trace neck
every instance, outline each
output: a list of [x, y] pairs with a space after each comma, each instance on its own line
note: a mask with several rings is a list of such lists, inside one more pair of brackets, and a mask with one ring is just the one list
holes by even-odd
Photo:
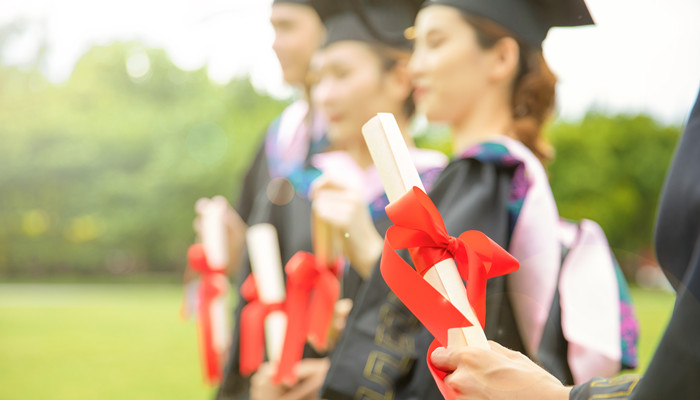
[[[373, 165], [373, 161], [366, 143], [361, 135], [359, 135], [358, 140], [353, 140], [338, 148], [340, 150], [347, 152], [350, 156], [360, 168], [365, 169]], [[407, 120], [403, 115], [395, 114], [396, 119], [399, 127], [402, 133], [408, 147], [411, 148], [415, 146], [412, 138], [409, 133]]]
[[513, 117], [507, 99], [484, 96], [476, 103], [474, 107], [470, 110], [458, 120], [452, 123], [453, 135], [453, 148], [455, 153], [459, 154], [474, 144], [485, 141], [497, 135], [510, 135], [510, 131], [513, 123]]

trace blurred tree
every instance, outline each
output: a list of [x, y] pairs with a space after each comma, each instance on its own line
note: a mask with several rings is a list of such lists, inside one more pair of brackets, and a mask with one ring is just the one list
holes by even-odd
[[0, 66], [0, 193], [0, 275], [28, 275], [63, 273], [118, 274], [137, 272], [181, 272], [185, 252], [192, 239], [193, 203], [199, 197], [221, 194], [232, 197], [243, 169], [247, 166], [266, 125], [281, 111], [285, 103], [257, 93], [246, 77], [218, 86], [210, 81], [205, 70], [183, 71], [174, 66], [163, 50], [147, 48], [138, 43], [116, 43], [106, 46], [94, 47], [81, 57], [68, 81], [54, 86], [36, 71]]
[[589, 113], [579, 122], [558, 122], [549, 128], [548, 137], [556, 150], [555, 160], [549, 167], [550, 180], [561, 216], [574, 219], [585, 218], [594, 220], [602, 226], [620, 261], [628, 265], [637, 262], [639, 251], [649, 251], [652, 243], [653, 227], [660, 190], [681, 130], [679, 126], [661, 126], [650, 117], [642, 115], [626, 115], [608, 116], [598, 113]]
[[[209, 81], [206, 70], [183, 71], [174, 66], [164, 51], [133, 42], [94, 47], [79, 59], [68, 82], [56, 85], [43, 78], [38, 61], [22, 68], [4, 66], [0, 63], [0, 276], [72, 273], [97, 274], [125, 274], [137, 272], [179, 274], [183, 267], [185, 250], [192, 240], [193, 203], [199, 197], [220, 194], [233, 197], [242, 173], [252, 157], [266, 125], [282, 110], [286, 103], [257, 93], [246, 77], [222, 86]], [[640, 252], [650, 247], [653, 221], [660, 188], [681, 128], [661, 126], [647, 116], [609, 116], [592, 112], [579, 122], [557, 121], [548, 128], [548, 136], [558, 153], [548, 172], [561, 215], [572, 219], [589, 218], [601, 223], [621, 261], [631, 260]], [[445, 128], [418, 124], [417, 144], [450, 152], [449, 133]], [[19, 27], [0, 29], [0, 55], [5, 42]]]

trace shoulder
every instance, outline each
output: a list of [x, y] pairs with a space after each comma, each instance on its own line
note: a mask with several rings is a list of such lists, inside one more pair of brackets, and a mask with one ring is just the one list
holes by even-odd
[[478, 143], [468, 148], [454, 159], [459, 160], [475, 160], [481, 163], [506, 166], [516, 166], [522, 163], [513, 153], [507, 144], [511, 144], [511, 148], [518, 145], [509, 143], [504, 137], [503, 140], [496, 140]]
[[469, 147], [463, 151], [455, 155], [446, 168], [443, 176], [458, 180], [462, 177], [470, 177], [470, 181], [474, 179], [480, 180], [495, 175], [504, 175], [515, 183], [520, 186], [523, 181], [522, 177], [530, 175], [527, 171], [534, 169], [535, 175], [546, 177], [544, 169], [532, 152], [519, 142], [504, 136], [497, 136], [488, 141], [480, 142]]

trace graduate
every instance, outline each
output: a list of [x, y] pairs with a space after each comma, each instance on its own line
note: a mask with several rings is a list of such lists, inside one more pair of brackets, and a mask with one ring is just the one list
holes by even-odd
[[[298, 99], [285, 109], [282, 114], [270, 124], [255, 157], [244, 178], [235, 210], [225, 197], [199, 198], [195, 204], [196, 217], [193, 225], [196, 235], [196, 242], [203, 245], [208, 268], [213, 268], [218, 276], [236, 276], [244, 255], [246, 228], [256, 222], [266, 222], [269, 206], [275, 202], [282, 202], [296, 190], [308, 191], [308, 184], [313, 177], [307, 177], [304, 171], [310, 155], [325, 148], [324, 129], [322, 121], [308, 104], [308, 86], [305, 81], [312, 56], [323, 39], [324, 29], [317, 14], [305, 0], [275, 0], [272, 5], [270, 19], [275, 35], [273, 47], [281, 67], [284, 81], [298, 91]], [[187, 317], [209, 300], [202, 300], [201, 295], [209, 290], [202, 290], [198, 276], [202, 271], [199, 263], [190, 260], [190, 266], [185, 269], [182, 315]], [[218, 329], [228, 324], [219, 313], [213, 324], [219, 328], [212, 330], [208, 323], [202, 325], [203, 331], [215, 333], [204, 334], [205, 343], [216, 341], [219, 352], [225, 359], [229, 340], [222, 339]], [[207, 361], [210, 371], [219, 371], [221, 367], [217, 361]], [[227, 290], [218, 289], [217, 302], [227, 298]], [[219, 381], [220, 372], [213, 372], [207, 379], [213, 383]], [[217, 287], [227, 286], [220, 281]]]
[[[308, 185], [318, 174], [312, 171], [312, 176], [307, 176], [306, 171], [310, 155], [325, 149], [325, 129], [322, 118], [312, 109], [308, 100], [308, 87], [306, 79], [312, 56], [322, 42], [325, 34], [323, 26], [316, 12], [306, 0], [274, 0], [271, 9], [270, 21], [275, 33], [273, 48], [280, 64], [284, 81], [298, 90], [299, 98], [284, 110], [280, 116], [271, 123], [252, 163], [245, 176], [235, 210], [228, 205], [225, 220], [230, 251], [228, 273], [234, 276], [240, 293], [240, 286], [250, 272], [250, 265], [241, 262], [247, 259], [245, 252], [245, 231], [248, 225], [268, 221], [271, 217], [270, 209], [276, 203], [285, 203], [297, 190], [308, 193]], [[246, 390], [247, 380], [232, 379], [236, 375], [238, 351], [235, 347], [238, 342], [238, 330], [234, 326], [233, 347], [229, 353], [224, 379], [218, 390], [217, 398], [232, 398], [229, 393]], [[281, 249], [283, 259], [287, 261], [300, 244], [293, 243]], [[201, 213], [194, 224], [201, 237]], [[240, 306], [234, 314], [234, 321], [238, 321], [240, 316]], [[210, 199], [199, 199], [198, 205], [205, 203]], [[225, 199], [219, 197], [211, 200], [220, 202]], [[309, 223], [304, 218], [301, 223]]]
[[[410, 52], [410, 43], [402, 33], [412, 24], [418, 9], [416, 2], [395, 0], [368, 4], [358, 1], [337, 2], [327, 1], [312, 2], [326, 28], [327, 34], [321, 50], [314, 61], [309, 81], [314, 105], [327, 119], [327, 150], [310, 156], [307, 166], [300, 171], [308, 180], [307, 191], [298, 186], [285, 202], [276, 202], [264, 208], [265, 212], [252, 212], [249, 224], [265, 221], [274, 225], [278, 231], [282, 260], [284, 264], [298, 251], [312, 251], [311, 225], [312, 210], [322, 223], [326, 224], [347, 263], [342, 280], [342, 296], [349, 300], [353, 299], [374, 266], [381, 252], [383, 232], [390, 224], [383, 209], [388, 201], [361, 134], [361, 125], [378, 112], [395, 113], [406, 133], [414, 109], [411, 97], [412, 87], [407, 68]], [[272, 384], [273, 366], [266, 362], [250, 377], [240, 376], [239, 369], [240, 334], [237, 323], [226, 379], [219, 393], [219, 399], [293, 399], [316, 395], [325, 377], [328, 366], [327, 355], [308, 346], [298, 367], [299, 383], [293, 387]], [[439, 152], [412, 148], [412, 157], [428, 187], [447, 163], [447, 158]], [[244, 280], [250, 269], [246, 260], [240, 267], [239, 281]], [[377, 244], [374, 251], [360, 245], [370, 236]], [[244, 299], [240, 299], [236, 315], [239, 322], [240, 310], [246, 304]], [[383, 24], [377, 24], [377, 17], [381, 18]]]
[[[559, 277], [562, 261], [558, 213], [542, 162], [553, 154], [542, 138], [542, 126], [552, 112], [555, 96], [555, 79], [542, 56], [541, 45], [550, 26], [590, 25], [592, 20], [582, 0], [550, 2], [540, 7], [539, 2], [523, 0], [476, 1], [472, 0], [432, 0], [425, 3], [416, 19], [414, 53], [409, 64], [415, 87], [414, 97], [418, 108], [429, 120], [446, 122], [452, 129], [454, 157], [428, 193], [440, 212], [451, 237], [468, 230], [480, 230], [520, 260], [520, 269], [515, 273], [489, 280], [486, 295], [486, 336], [541, 362], [560, 381], [572, 383], [597, 374], [613, 375], [621, 369], [624, 357], [619, 329], [622, 316], [615, 274], [599, 279], [606, 295], [612, 294], [610, 306], [596, 310], [603, 322], [600, 331], [616, 357], [604, 357], [584, 346], [569, 355], [563, 331], [577, 334], [576, 328], [564, 325], [559, 304]], [[433, 337], [408, 311], [386, 286], [377, 267], [370, 277], [348, 318], [347, 325], [332, 359], [322, 395], [325, 399], [387, 398], [406, 399], [442, 399], [425, 362], [426, 353]]]
[[662, 192], [655, 232], [655, 245], [659, 263], [669, 281], [677, 291], [673, 314], [651, 362], [643, 376], [624, 375], [611, 379], [597, 378], [573, 387], [565, 387], [548, 373], [518, 352], [510, 350], [494, 342], [490, 342], [491, 350], [470, 348], [456, 349], [438, 348], [432, 355], [433, 362], [445, 371], [453, 371], [445, 381], [461, 394], [460, 399], [573, 399], [696, 399], [700, 391], [700, 345], [697, 340], [700, 335], [700, 184], [700, 93], [677, 149]]
[[[235, 209], [228, 207], [225, 218], [231, 256], [228, 271], [234, 275], [241, 260], [246, 226], [251, 224], [251, 218], [261, 220], [255, 214], [265, 214], [270, 202], [282, 202], [295, 190], [308, 191], [308, 185], [315, 176], [307, 176], [305, 172], [310, 155], [326, 149], [324, 120], [310, 106], [306, 79], [311, 59], [324, 37], [324, 28], [317, 14], [307, 0], [273, 0], [270, 18], [275, 34], [273, 48], [280, 64], [284, 81], [298, 91], [298, 99], [291, 104], [268, 127], [264, 138], [251, 165], [245, 175]], [[195, 207], [198, 215], [194, 228], [201, 237], [201, 207], [210, 199], [200, 199]], [[224, 198], [218, 197], [214, 201], [221, 202]]]

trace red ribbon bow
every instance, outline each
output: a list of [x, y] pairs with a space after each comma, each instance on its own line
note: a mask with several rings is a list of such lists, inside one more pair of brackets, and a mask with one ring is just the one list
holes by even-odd
[[286, 310], [288, 317], [288, 322], [284, 345], [277, 372], [273, 378], [274, 383], [284, 382], [291, 385], [296, 383], [297, 377], [293, 367], [302, 359], [304, 347], [307, 339], [318, 349], [325, 349], [335, 305], [340, 295], [340, 285], [337, 278], [338, 270], [342, 261], [330, 266], [322, 263], [312, 254], [300, 250], [289, 261], [285, 267], [287, 278], [287, 287]]
[[199, 300], [198, 305], [199, 331], [200, 343], [205, 380], [211, 384], [218, 384], [222, 377], [222, 351], [218, 349], [214, 341], [214, 336], [212, 312], [212, 308], [217, 298], [225, 294], [229, 286], [224, 270], [212, 269], [208, 263], [204, 249], [201, 244], [193, 244], [188, 250], [188, 259], [190, 268], [201, 275], [198, 293]]
[[246, 300], [247, 304], [242, 308], [240, 326], [240, 360], [239, 371], [242, 376], [248, 376], [257, 370], [264, 359], [265, 351], [265, 344], [264, 323], [268, 314], [274, 311], [282, 311], [284, 307], [282, 303], [265, 303], [259, 300], [255, 278], [251, 273], [241, 286], [241, 296]]
[[[487, 279], [516, 271], [519, 265], [517, 260], [484, 234], [477, 231], [466, 231], [457, 238], [449, 236], [439, 212], [428, 196], [421, 190], [415, 187], [398, 200], [386, 207], [387, 214], [394, 224], [387, 232], [380, 266], [382, 275], [390, 288], [415, 316], [420, 320], [436, 339], [430, 346], [429, 355], [438, 345], [447, 346], [447, 329], [472, 326], [468, 319], [442, 295], [422, 278], [426, 271], [442, 260], [454, 257], [461, 276], [467, 282], [467, 297], [483, 328], [484, 324], [486, 284]], [[447, 399], [455, 398], [454, 392], [443, 383], [446, 373], [436, 369], [428, 359], [428, 364], [441, 391]], [[415, 271], [397, 254], [396, 249], [408, 249], [416, 267]]]

